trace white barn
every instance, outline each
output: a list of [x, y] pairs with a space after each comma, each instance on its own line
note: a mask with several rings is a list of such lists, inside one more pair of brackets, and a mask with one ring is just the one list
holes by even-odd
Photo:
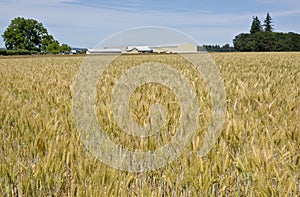
[[115, 54], [122, 53], [122, 50], [117, 48], [107, 48], [103, 49], [88, 49], [86, 53], [87, 54]]
[[123, 52], [126, 53], [134, 53], [132, 54], [141, 53], [149, 53], [153, 52], [153, 49], [151, 47], [147, 46], [127, 46], [125, 51]]
[[193, 53], [197, 52], [197, 45], [189, 43], [180, 43], [178, 44], [172, 44], [164, 45], [160, 45], [153, 47], [153, 52], [156, 53]]

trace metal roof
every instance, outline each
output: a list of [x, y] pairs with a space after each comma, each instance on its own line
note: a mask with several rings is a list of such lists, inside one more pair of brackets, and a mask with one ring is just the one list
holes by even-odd
[[131, 51], [135, 49], [139, 51], [152, 51], [153, 49], [151, 47], [147, 46], [128, 46], [126, 49], [126, 51]]
[[120, 53], [122, 52], [121, 49], [115, 48], [108, 48], [104, 49], [88, 49], [88, 52], [91, 53]]

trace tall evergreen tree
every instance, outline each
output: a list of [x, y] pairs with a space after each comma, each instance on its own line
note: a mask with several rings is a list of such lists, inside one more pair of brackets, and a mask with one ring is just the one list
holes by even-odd
[[262, 32], [262, 28], [261, 23], [258, 17], [256, 16], [257, 17], [253, 17], [252, 25], [251, 26], [250, 33], [253, 34], [258, 32]]
[[233, 42], [235, 51], [300, 51], [300, 34], [294, 33], [293, 32], [287, 33], [283, 33], [273, 32], [272, 19], [269, 13], [268, 13], [266, 18], [264, 22], [264, 28], [263, 30], [258, 17], [253, 17], [253, 20], [251, 28], [250, 33], [242, 33], [236, 36]]
[[266, 19], [264, 21], [264, 26], [263, 24], [264, 28], [264, 31], [267, 32], [272, 32], [274, 28], [273, 27], [272, 23], [272, 19], [269, 13], [267, 13]]

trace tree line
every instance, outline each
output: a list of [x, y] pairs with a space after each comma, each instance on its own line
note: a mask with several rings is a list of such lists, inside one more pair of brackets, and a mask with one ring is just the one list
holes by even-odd
[[2, 36], [5, 44], [6, 50], [0, 50], [0, 55], [16, 55], [39, 54], [49, 54], [68, 53], [71, 51], [71, 47], [66, 44], [61, 44], [56, 40], [55, 40], [53, 36], [49, 34], [47, 30], [42, 23], [37, 21], [33, 19], [26, 19], [22, 17], [18, 17], [13, 19], [10, 24], [7, 28]]
[[264, 23], [262, 26], [261, 22], [257, 16], [253, 17], [253, 20], [251, 26], [250, 33], [242, 33], [236, 36], [233, 42], [235, 51], [300, 51], [300, 35], [292, 32], [287, 33], [273, 32], [274, 28], [273, 24], [272, 19], [269, 13], [268, 13], [264, 21]]
[[[18, 17], [13, 19], [2, 36], [5, 44], [6, 49], [0, 49], [0, 55], [16, 55], [39, 54], [47, 54], [70, 53], [71, 47], [66, 44], [61, 44], [50, 35], [42, 23], [32, 19], [26, 19], [22, 17]], [[262, 25], [261, 22], [257, 16], [253, 17], [253, 19], [249, 33], [242, 33], [236, 36], [233, 41], [233, 48], [228, 44], [223, 46], [217, 45], [204, 45], [199, 48], [204, 48], [208, 51], [219, 52], [248, 51], [300, 51], [300, 34], [291, 32], [287, 33], [273, 32], [274, 28], [272, 19], [269, 13], [268, 13]]]
[[202, 47], [198, 47], [198, 51], [200, 51], [203, 49], [201, 48], [205, 48], [206, 51], [211, 52], [233, 52], [235, 51], [234, 47], [233, 47], [228, 44], [226, 44], [222, 46], [218, 45], [203, 45], [203, 47]]

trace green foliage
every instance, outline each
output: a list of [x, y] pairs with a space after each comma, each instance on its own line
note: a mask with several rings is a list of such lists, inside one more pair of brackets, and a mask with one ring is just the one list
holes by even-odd
[[58, 41], [54, 41], [50, 43], [47, 48], [47, 53], [59, 54], [58, 53], [60, 52], [60, 48], [59, 43]]
[[51, 38], [48, 38], [43, 44], [43, 51], [41, 52], [48, 54], [57, 54], [61, 51], [60, 50], [59, 42]]
[[300, 51], [300, 34], [292, 33], [287, 33], [267, 32], [257, 32], [259, 33], [251, 34], [241, 34], [237, 35], [233, 41], [235, 50], [240, 51]]
[[71, 47], [66, 44], [62, 44], [60, 48], [60, 52], [62, 53], [66, 53], [64, 54], [69, 53], [70, 53], [71, 49]]
[[263, 24], [264, 28], [264, 31], [267, 32], [272, 32], [274, 28], [273, 29], [272, 23], [272, 19], [269, 13], [267, 13], [266, 19], [264, 21], [264, 26]]
[[33, 19], [26, 19], [22, 17], [17, 17], [11, 21], [11, 23], [5, 31], [3, 35], [2, 36], [5, 43], [6, 48], [10, 50], [13, 50], [20, 49], [32, 51], [40, 51], [41, 45], [43, 39], [48, 33], [41, 23]]
[[292, 33], [282, 33], [272, 32], [273, 28], [272, 23], [272, 19], [269, 13], [268, 13], [266, 18], [264, 22], [264, 27], [265, 27], [264, 31], [263, 31], [259, 21], [258, 17], [254, 17], [251, 28], [250, 33], [242, 33], [236, 36], [233, 42], [235, 50], [240, 51], [296, 51], [300, 51], [300, 34]]
[[253, 19], [250, 31], [251, 34], [254, 34], [258, 32], [262, 32], [262, 28], [261, 23], [258, 17], [256, 16], [257, 17], [253, 17]]
[[57, 42], [53, 37], [52, 35], [47, 35], [47, 37], [46, 35], [42, 41], [42, 45], [41, 50], [42, 53], [50, 53], [51, 51], [50, 52], [51, 46], [49, 46], [54, 44], [51, 44]]
[[42, 53], [51, 54], [57, 54], [61, 52], [67, 53], [72, 49], [68, 45], [64, 44], [60, 46], [58, 41], [54, 39], [54, 37], [48, 33], [47, 29], [43, 27], [43, 24], [33, 19], [26, 19], [22, 17], [17, 17], [11, 21], [11, 23], [5, 31], [2, 36], [6, 47], [9, 51], [1, 51], [0, 54], [5, 55], [10, 55], [19, 54], [17, 55], [30, 54]]
[[250, 34], [247, 34], [244, 33], [237, 35], [233, 41], [234, 46], [235, 50], [242, 51], [254, 51], [255, 49], [255, 42], [250, 38]]
[[225, 46], [215, 45], [203, 45], [204, 48], [209, 52], [232, 52], [234, 51], [234, 47], [232, 47], [228, 44], [223, 45]]
[[34, 51], [31, 51], [24, 49], [8, 50], [0, 49], [0, 55], [6, 56], [15, 55], [28, 55], [35, 54], [38, 52]]
[[0, 57], [2, 55], [6, 55], [6, 50], [4, 49], [0, 49]]

